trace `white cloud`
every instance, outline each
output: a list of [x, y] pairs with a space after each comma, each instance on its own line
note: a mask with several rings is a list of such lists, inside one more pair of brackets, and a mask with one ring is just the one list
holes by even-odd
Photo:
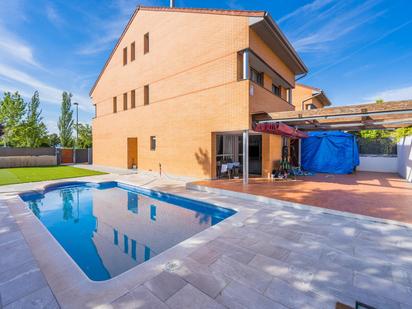
[[77, 54], [82, 55], [93, 55], [107, 50], [113, 47], [114, 43], [120, 36], [122, 32], [133, 13], [137, 5], [145, 5], [149, 6], [164, 5], [164, 2], [159, 0], [145, 0], [141, 1], [133, 0], [134, 1], [126, 0], [115, 0], [112, 4], [111, 11], [112, 15], [110, 19], [104, 18], [97, 19], [92, 27], [94, 31], [91, 31], [91, 39], [87, 41], [85, 45], [81, 46], [77, 51]]
[[49, 5], [46, 6], [46, 12], [45, 12], [48, 19], [51, 23], [57, 27], [59, 27], [63, 25], [64, 24], [64, 20], [59, 14], [55, 8], [49, 4]]
[[278, 20], [279, 24], [294, 17], [299, 16], [303, 13], [307, 14], [309, 13], [316, 12], [331, 3], [334, 0], [314, 0], [314, 1], [305, 5], [300, 7], [294, 11], [284, 16]]
[[[316, 52], [320, 50], [324, 50], [329, 48], [331, 43], [353, 31], [366, 23], [383, 15], [384, 11], [375, 12], [371, 13], [371, 10], [378, 4], [380, 0], [369, 0], [357, 6], [350, 7], [345, 5], [339, 4], [328, 10], [329, 14], [325, 15], [321, 18], [313, 16], [314, 20], [310, 20], [306, 26], [301, 28], [303, 33], [293, 39], [293, 46], [300, 52]], [[318, 19], [319, 23], [315, 29], [311, 31], [309, 25], [313, 24]], [[323, 19], [329, 17], [327, 20]]]
[[408, 86], [399, 88], [391, 89], [380, 92], [378, 92], [372, 95], [365, 97], [365, 100], [370, 101], [376, 101], [377, 99], [381, 99], [385, 101], [391, 101], [408, 100], [412, 100], [412, 85]]
[[41, 67], [34, 58], [33, 53], [32, 47], [12, 33], [8, 31], [5, 27], [0, 24], [0, 58], [4, 59], [13, 60], [26, 63], [34, 66]]
[[[45, 83], [24, 72], [19, 70], [0, 63], [0, 77], [5, 80], [24, 85], [27, 88], [31, 89], [31, 91], [38, 90], [40, 94], [42, 99], [50, 103], [58, 105], [61, 103], [61, 97], [63, 90], [52, 86]], [[72, 100], [79, 102], [79, 108], [85, 111], [92, 111], [92, 106], [90, 98], [86, 96], [79, 95], [74, 93]], [[26, 91], [26, 95], [28, 95], [29, 91]], [[5, 89], [1, 89], [2, 91], [7, 90]], [[20, 91], [20, 88], [16, 89]], [[10, 90], [14, 92], [15, 90]]]

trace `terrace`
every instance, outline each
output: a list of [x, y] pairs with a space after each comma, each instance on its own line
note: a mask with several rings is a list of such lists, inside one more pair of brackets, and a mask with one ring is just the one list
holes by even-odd
[[[78, 180], [96, 182], [114, 180], [125, 183], [166, 192], [236, 210], [237, 214], [203, 231], [158, 255], [146, 262], [108, 281], [91, 282], [34, 215], [14, 193], [3, 194], [1, 199], [0, 244], [3, 253], [0, 259], [1, 269], [6, 269], [0, 275], [0, 291], [3, 306], [27, 307], [33, 304], [54, 307], [96, 307], [105, 305], [112, 307], [145, 307], [168, 308], [205, 307], [209, 308], [252, 307], [258, 305], [263, 308], [334, 308], [338, 302], [354, 307], [357, 300], [378, 308], [406, 308], [412, 306], [411, 299], [412, 275], [411, 252], [412, 231], [407, 227], [389, 222], [378, 222], [362, 216], [356, 218], [343, 212], [330, 211], [274, 199], [270, 204], [263, 201], [252, 201], [240, 195], [232, 196], [193, 191], [186, 188], [187, 179], [161, 178], [151, 173], [125, 174], [115, 172]], [[14, 192], [26, 184], [3, 186], [3, 191]], [[31, 184], [32, 189], [41, 189], [46, 183]], [[397, 182], [390, 180], [393, 187]]]

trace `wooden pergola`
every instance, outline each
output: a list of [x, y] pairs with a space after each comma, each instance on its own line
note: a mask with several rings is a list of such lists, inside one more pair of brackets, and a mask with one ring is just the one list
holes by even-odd
[[412, 125], [412, 99], [405, 101], [398, 101], [377, 103], [354, 105], [340, 106], [317, 109], [298, 111], [288, 111], [271, 113], [267, 114], [265, 118], [259, 117], [258, 123], [265, 122], [280, 122], [304, 131], [320, 131], [335, 130], [354, 131], [372, 129], [392, 129], [404, 127], [408, 127]]

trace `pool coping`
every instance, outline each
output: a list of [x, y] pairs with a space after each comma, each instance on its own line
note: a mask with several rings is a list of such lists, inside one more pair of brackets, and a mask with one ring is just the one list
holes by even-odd
[[[80, 268], [37, 217], [33, 213], [19, 195], [29, 190], [17, 192], [3, 200], [18, 224], [23, 235], [60, 306], [67, 308], [75, 307], [94, 307], [107, 304], [112, 302], [153, 278], [172, 265], [179, 264], [178, 260], [186, 257], [205, 244], [219, 237], [222, 233], [238, 226], [243, 221], [259, 210], [259, 208], [245, 205], [235, 205], [207, 198], [205, 202], [212, 205], [229, 209], [237, 212], [221, 222], [202, 231], [166, 250], [149, 260], [132, 268], [117, 276], [105, 281], [92, 281]], [[179, 196], [183, 198], [194, 199], [191, 192], [177, 192], [160, 186], [152, 188], [123, 179], [112, 179], [116, 181], [128, 185]], [[53, 182], [36, 186], [31, 191], [42, 191], [51, 185], [76, 182], [81, 183], [87, 182], [97, 184], [106, 180], [91, 179], [86, 181], [67, 181], [57, 180]]]

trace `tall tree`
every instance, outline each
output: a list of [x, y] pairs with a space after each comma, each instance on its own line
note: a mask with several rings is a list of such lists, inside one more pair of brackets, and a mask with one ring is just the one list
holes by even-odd
[[59, 136], [55, 133], [51, 133], [53, 134], [49, 134], [46, 139], [47, 143], [50, 147], [55, 147], [60, 144]]
[[4, 127], [3, 131], [2, 142], [4, 146], [13, 146], [18, 147], [24, 145], [23, 136], [23, 119], [26, 109], [26, 104], [20, 94], [16, 91], [13, 95], [9, 92], [5, 92], [3, 98], [0, 102], [0, 123], [2, 123]]
[[25, 139], [25, 146], [30, 147], [39, 147], [42, 143], [44, 139], [47, 135], [47, 130], [46, 125], [42, 122], [43, 119], [41, 115], [42, 111], [40, 108], [40, 103], [39, 94], [36, 90], [30, 102], [27, 107], [27, 114], [25, 124], [25, 133], [24, 131]]
[[78, 127], [78, 145], [76, 145], [80, 148], [90, 148], [92, 145], [92, 127], [88, 124], [79, 124]]
[[63, 92], [62, 96], [61, 113], [58, 123], [59, 136], [60, 140], [60, 145], [63, 147], [71, 147], [73, 144], [73, 112], [71, 108], [71, 99], [72, 95], [71, 93]]

